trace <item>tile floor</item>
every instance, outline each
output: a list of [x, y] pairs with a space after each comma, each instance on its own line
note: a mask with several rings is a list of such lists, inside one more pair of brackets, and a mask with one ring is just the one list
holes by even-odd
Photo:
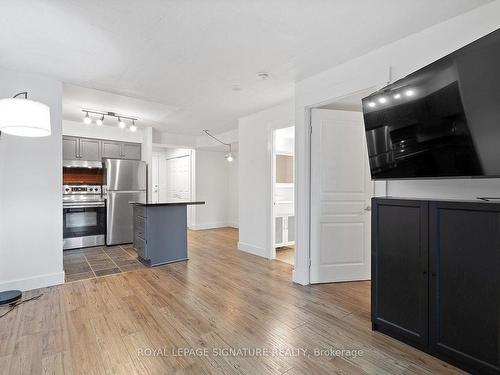
[[63, 256], [63, 260], [66, 282], [93, 278], [113, 274], [135, 270], [139, 268], [145, 268], [145, 266], [137, 260], [137, 254], [131, 245], [110, 246], [104, 246], [81, 249], [69, 250], [64, 251]]

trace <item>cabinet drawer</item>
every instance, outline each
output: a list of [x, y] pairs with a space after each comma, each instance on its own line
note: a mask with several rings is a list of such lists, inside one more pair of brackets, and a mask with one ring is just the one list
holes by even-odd
[[147, 249], [145, 240], [140, 237], [136, 235], [134, 237], [134, 241], [133, 245], [139, 257], [143, 259], [148, 260], [149, 258], [147, 253]]
[[[137, 215], [135, 216], [134, 229], [135, 231], [139, 230], [143, 232], [144, 234], [146, 225], [145, 221], [145, 218], [141, 216]], [[141, 237], [145, 238], [143, 234]]]
[[147, 217], [146, 214], [146, 208], [143, 206], [135, 205], [134, 208], [134, 216], [140, 216], [144, 218]]

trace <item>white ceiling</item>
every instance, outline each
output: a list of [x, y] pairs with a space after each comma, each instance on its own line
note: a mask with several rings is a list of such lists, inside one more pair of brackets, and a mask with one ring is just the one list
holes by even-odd
[[[121, 111], [154, 121], [158, 129], [175, 133], [198, 134], [203, 128], [218, 132], [236, 127], [237, 118], [292, 98], [295, 82], [481, 5], [490, 0], [337, 0], [333, 1], [319, 0], [142, 0], [24, 0], [0, 2], [0, 66], [50, 75], [70, 84], [117, 94], [121, 97], [83, 90], [72, 88], [65, 90], [65, 118], [75, 117], [79, 107], [89, 106], [84, 101], [88, 99], [96, 109], [109, 111], [115, 104]], [[255, 74], [260, 71], [268, 71], [271, 78], [263, 82]], [[241, 91], [232, 91], [234, 85], [241, 87]]]

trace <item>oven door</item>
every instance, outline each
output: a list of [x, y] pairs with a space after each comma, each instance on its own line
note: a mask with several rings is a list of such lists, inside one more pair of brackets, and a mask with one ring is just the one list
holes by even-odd
[[101, 205], [98, 206], [84, 205], [63, 206], [63, 237], [65, 238], [85, 237], [92, 236], [105, 235], [106, 231], [106, 211], [105, 207]]

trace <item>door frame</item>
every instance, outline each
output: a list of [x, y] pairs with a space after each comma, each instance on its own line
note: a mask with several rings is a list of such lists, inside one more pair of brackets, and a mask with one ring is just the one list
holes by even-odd
[[[295, 127], [295, 125], [288, 120], [279, 120], [268, 124], [267, 135], [267, 167], [268, 172], [267, 185], [267, 202], [266, 206], [267, 208], [266, 213], [267, 221], [266, 226], [267, 230], [266, 237], [267, 241], [266, 252], [267, 259], [276, 259], [275, 238], [275, 222], [274, 218], [275, 208], [274, 202], [275, 196], [275, 155], [276, 151], [275, 146], [275, 131], [282, 128]], [[296, 194], [296, 186], [294, 183], [294, 197]]]

